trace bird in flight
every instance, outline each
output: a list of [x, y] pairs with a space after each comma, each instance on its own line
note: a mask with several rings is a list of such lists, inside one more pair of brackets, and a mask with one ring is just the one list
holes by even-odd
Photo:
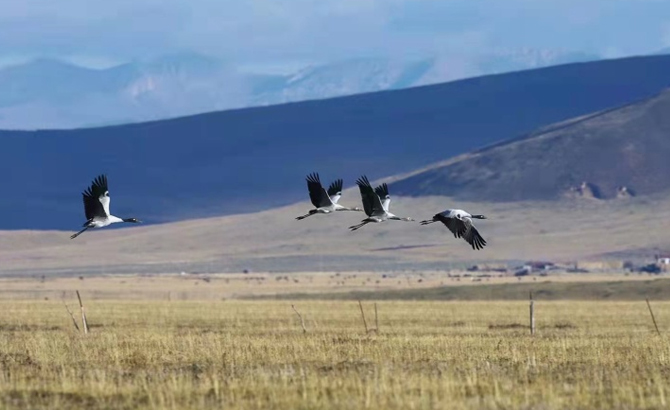
[[359, 229], [369, 223], [378, 223], [390, 220], [413, 221], [414, 219], [408, 217], [402, 218], [395, 215], [389, 211], [390, 201], [390, 197], [387, 184], [385, 183], [373, 189], [367, 177], [364, 175], [356, 181], [360, 191], [365, 212], [368, 217], [357, 224], [348, 228], [353, 231]]
[[488, 219], [483, 215], [472, 215], [460, 209], [448, 209], [433, 216], [432, 220], [425, 220], [420, 222], [421, 225], [427, 225], [436, 222], [441, 222], [453, 233], [455, 238], [463, 238], [466, 242], [472, 246], [473, 250], [478, 250], [483, 249], [487, 242], [484, 239], [479, 233], [473, 223], [472, 219]]
[[107, 179], [105, 175], [100, 175], [92, 181], [91, 186], [82, 193], [85, 213], [87, 220], [82, 230], [72, 235], [70, 239], [75, 238], [90, 228], [102, 228], [114, 223], [126, 222], [131, 223], [138, 223], [142, 222], [135, 218], [130, 218], [122, 219], [110, 214], [110, 198], [108, 188]]
[[311, 202], [316, 208], [311, 210], [307, 214], [296, 217], [297, 220], [301, 220], [316, 214], [326, 214], [337, 211], [362, 211], [362, 209], [355, 207], [351, 208], [340, 205], [338, 202], [342, 195], [343, 179], [337, 179], [331, 183], [327, 191], [323, 187], [318, 173], [313, 173], [306, 176], [307, 185]]

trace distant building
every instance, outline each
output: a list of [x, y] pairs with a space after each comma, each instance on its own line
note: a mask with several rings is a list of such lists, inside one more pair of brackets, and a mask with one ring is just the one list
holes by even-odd
[[624, 261], [618, 260], [589, 260], [585, 261], [579, 261], [575, 264], [575, 268], [584, 269], [591, 271], [620, 271], [624, 269]]
[[639, 272], [659, 274], [662, 270], [660, 266], [652, 263], [641, 267], [639, 268]]
[[657, 264], [660, 265], [670, 265], [670, 257], [666, 256], [657, 256], [656, 261]]
[[526, 266], [530, 266], [532, 271], [548, 270], [553, 269], [555, 268], [555, 264], [551, 262], [539, 261], [529, 261], [531, 262], [527, 262]]
[[532, 271], [532, 267], [528, 265], [526, 265], [515, 268], [514, 276], [520, 277], [521, 276], [525, 276], [529, 275]]
[[656, 258], [656, 264], [662, 272], [666, 272], [670, 271], [670, 257], [666, 254], [662, 254], [664, 255], [656, 255], [655, 260]]

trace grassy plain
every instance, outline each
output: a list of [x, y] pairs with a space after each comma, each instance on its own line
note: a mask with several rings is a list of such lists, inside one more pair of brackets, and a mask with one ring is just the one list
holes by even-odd
[[[670, 344], [666, 336], [656, 335], [644, 301], [536, 301], [537, 335], [529, 336], [527, 301], [378, 301], [378, 331], [365, 332], [357, 302], [350, 300], [197, 300], [198, 293], [189, 293], [187, 299], [150, 297], [152, 286], [146, 283], [133, 291], [148, 290], [147, 300], [139, 300], [139, 292], [128, 298], [111, 299], [82, 290], [92, 333], [77, 333], [59, 297], [45, 297], [42, 293], [2, 294], [0, 322], [0, 408], [136, 409], [219, 408], [252, 409], [350, 409], [357, 408], [386, 409], [574, 409], [578, 408], [651, 409], [667, 407], [670, 382]], [[670, 302], [652, 302], [661, 332], [670, 328]], [[373, 301], [363, 301], [369, 328], [376, 328]], [[307, 333], [303, 332], [292, 305], [304, 316]], [[71, 290], [63, 296], [77, 315]], [[199, 290], [216, 282], [197, 284]], [[80, 284], [93, 282], [65, 279]], [[485, 288], [480, 283], [467, 288]]]
[[74, 290], [80, 290], [87, 300], [197, 301], [248, 298], [315, 299], [355, 299], [430, 300], [526, 300], [530, 290], [543, 300], [643, 300], [646, 296], [656, 300], [670, 300], [670, 278], [644, 274], [558, 274], [545, 277], [515, 277], [511, 276], [465, 277], [470, 272], [456, 271], [451, 273], [434, 271], [402, 272], [326, 272], [223, 274], [71, 276], [63, 277], [40, 276], [0, 278], [0, 300], [57, 299], [72, 298]]
[[[488, 244], [484, 250], [474, 252], [463, 240], [457, 240], [441, 223], [423, 227], [417, 222], [390, 221], [351, 232], [346, 228], [362, 220], [361, 212], [345, 212], [329, 215], [318, 215], [299, 222], [294, 219], [312, 207], [305, 202], [263, 212], [152, 225], [128, 226], [88, 232], [74, 240], [68, 238], [74, 231], [0, 231], [0, 275], [27, 275], [38, 271], [48, 276], [57, 274], [96, 275], [116, 273], [242, 272], [245, 268], [255, 272], [290, 272], [298, 270], [352, 271], [435, 270], [463, 269], [473, 264], [488, 263], [510, 263], [514, 266], [529, 260], [545, 260], [564, 263], [608, 259], [621, 261], [639, 254], [639, 263], [652, 263], [654, 254], [670, 250], [670, 237], [664, 224], [658, 222], [670, 219], [670, 196], [640, 197], [620, 201], [566, 200], [551, 202], [508, 203], [466, 203], [443, 197], [393, 197], [392, 212], [419, 220], [431, 218], [434, 213], [456, 206], [487, 215], [489, 219], [477, 223]], [[360, 207], [360, 195], [351, 188], [344, 193], [342, 204]]]

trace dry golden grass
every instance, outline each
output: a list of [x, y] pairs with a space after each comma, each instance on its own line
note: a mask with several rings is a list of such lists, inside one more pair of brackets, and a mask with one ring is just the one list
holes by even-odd
[[[596, 284], [606, 290], [608, 283], [616, 282], [625, 287], [644, 290], [646, 283], [658, 278], [650, 275], [596, 274], [558, 274], [545, 277], [523, 277], [505, 276], [485, 278], [467, 277], [447, 277], [445, 272], [403, 272], [309, 272], [275, 274], [261, 273], [239, 274], [131, 275], [119, 275], [64, 277], [37, 276], [31, 277], [0, 278], [0, 300], [17, 299], [60, 299], [66, 296], [72, 297], [72, 293], [76, 288], [86, 295], [87, 300], [193, 300], [197, 301], [252, 297], [303, 295], [319, 298], [329, 294], [335, 297], [343, 293], [362, 292], [375, 292], [366, 298], [379, 298], [388, 293], [392, 299], [399, 299], [399, 294], [390, 291], [416, 292], [430, 294], [443, 287], [458, 288], [454, 291], [463, 294], [462, 286], [473, 287], [476, 294], [468, 298], [477, 300], [498, 299], [520, 299], [516, 297], [503, 297], [499, 294], [493, 295], [480, 285], [510, 285], [509, 291], [514, 291], [518, 285], [525, 285], [522, 298], [526, 298], [528, 291], [525, 287], [532, 286], [537, 291], [542, 289], [544, 284], [567, 285]], [[577, 294], [564, 286], [555, 290], [564, 294], [563, 299], [601, 299], [599, 295]], [[667, 286], [658, 286], [653, 281], [650, 286], [665, 290]], [[630, 292], [631, 296], [617, 299], [631, 299], [640, 296]], [[653, 298], [665, 297], [656, 293], [648, 293]], [[462, 275], [470, 273], [454, 271], [454, 275]], [[438, 295], [429, 299], [442, 299]]]
[[[0, 301], [0, 407], [10, 409], [66, 408], [71, 409], [174, 409], [178, 408], [295, 409], [423, 409], [440, 408], [463, 409], [574, 409], [578, 408], [649, 409], [666, 407], [670, 374], [670, 347], [667, 338], [655, 335], [644, 302], [538, 302], [536, 306], [538, 333], [532, 338], [525, 327], [529, 310], [526, 302], [379, 302], [379, 334], [364, 334], [357, 303], [342, 301], [298, 301], [295, 306], [305, 317], [308, 333], [303, 334], [290, 301], [88, 301], [87, 310], [92, 332], [88, 335], [76, 333], [60, 301]], [[670, 328], [670, 303], [653, 303], [661, 330]], [[369, 325], [374, 326], [373, 304], [364, 302]]]

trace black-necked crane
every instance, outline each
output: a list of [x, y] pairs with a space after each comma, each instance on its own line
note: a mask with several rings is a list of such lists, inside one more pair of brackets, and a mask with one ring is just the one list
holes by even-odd
[[364, 175], [356, 181], [360, 191], [365, 212], [368, 217], [357, 224], [348, 228], [353, 231], [359, 229], [369, 223], [379, 223], [388, 220], [414, 221], [414, 219], [407, 217], [399, 217], [389, 212], [390, 198], [387, 185], [385, 183], [373, 189], [367, 177]]
[[483, 249], [487, 242], [484, 239], [479, 233], [473, 223], [472, 219], [488, 219], [483, 215], [473, 215], [463, 210], [457, 209], [448, 209], [433, 216], [432, 220], [425, 220], [420, 222], [421, 225], [427, 225], [436, 222], [441, 222], [453, 233], [455, 238], [462, 238], [472, 246], [473, 250], [478, 250]]
[[306, 176], [307, 185], [311, 202], [316, 208], [311, 210], [307, 214], [296, 217], [297, 220], [301, 220], [316, 214], [326, 214], [337, 211], [364, 211], [356, 207], [351, 208], [340, 205], [338, 202], [342, 195], [343, 179], [337, 179], [331, 183], [327, 191], [323, 187], [318, 173], [313, 173]]
[[70, 238], [74, 239], [85, 231], [90, 228], [102, 228], [114, 223], [128, 222], [129, 223], [139, 223], [140, 221], [135, 218], [130, 218], [122, 219], [110, 214], [110, 198], [108, 188], [107, 177], [104, 175], [100, 175], [92, 181], [91, 186], [82, 193], [85, 213], [87, 220], [82, 230], [72, 235]]

